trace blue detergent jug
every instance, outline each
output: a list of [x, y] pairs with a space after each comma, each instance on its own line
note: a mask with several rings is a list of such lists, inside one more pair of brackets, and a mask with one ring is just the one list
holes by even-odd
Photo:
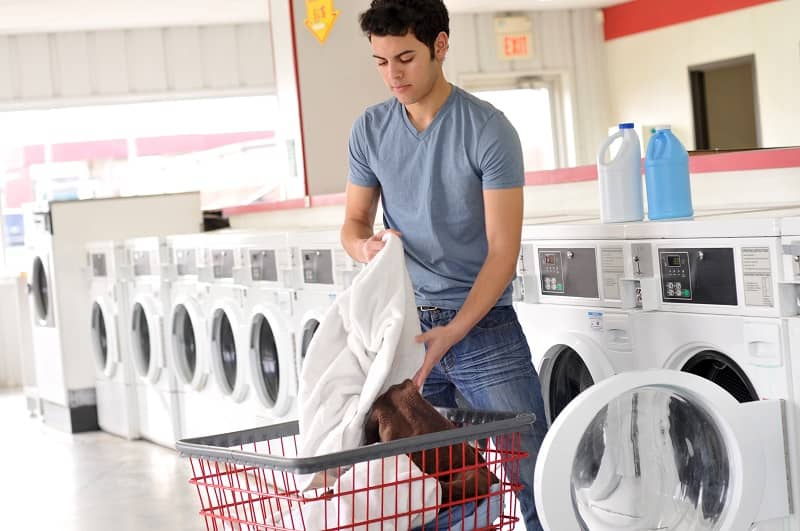
[[648, 219], [655, 220], [681, 218], [692, 218], [693, 212], [687, 151], [668, 126], [659, 126], [649, 140], [645, 160], [645, 181], [648, 206]]

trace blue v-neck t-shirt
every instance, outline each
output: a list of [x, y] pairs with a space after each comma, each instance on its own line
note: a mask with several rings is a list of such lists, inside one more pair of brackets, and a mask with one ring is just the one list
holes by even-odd
[[[417, 304], [457, 310], [462, 306], [486, 258], [488, 247], [486, 235], [483, 190], [521, 187], [524, 183], [523, 157], [519, 137], [505, 115], [490, 104], [453, 85], [450, 95], [429, 126], [420, 133], [412, 124], [403, 105], [395, 98], [369, 108], [355, 121], [349, 141], [349, 181], [356, 185], [380, 188], [385, 227], [402, 232], [407, 266], [414, 287]], [[510, 283], [496, 304], [509, 305], [513, 301]]]

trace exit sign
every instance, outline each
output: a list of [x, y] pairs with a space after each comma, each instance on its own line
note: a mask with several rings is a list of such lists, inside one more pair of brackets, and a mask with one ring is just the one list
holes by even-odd
[[515, 35], [514, 34], [501, 36], [502, 42], [501, 41], [500, 51], [501, 58], [506, 60], [517, 59], [527, 59], [531, 57], [530, 41], [531, 42], [530, 34], [523, 34]]

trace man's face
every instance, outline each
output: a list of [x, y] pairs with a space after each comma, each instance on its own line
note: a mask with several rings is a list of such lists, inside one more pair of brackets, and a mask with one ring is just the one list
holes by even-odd
[[[410, 105], [418, 102], [430, 93], [436, 81], [441, 75], [441, 61], [431, 58], [430, 49], [423, 43], [417, 39], [413, 33], [409, 32], [404, 36], [372, 36], [370, 40], [374, 59], [378, 70], [387, 86], [395, 97], [404, 105]], [[441, 34], [440, 39], [445, 35]]]

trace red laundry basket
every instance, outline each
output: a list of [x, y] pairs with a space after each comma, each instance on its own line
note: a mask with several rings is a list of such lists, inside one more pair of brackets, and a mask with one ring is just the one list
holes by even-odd
[[[455, 429], [383, 443], [311, 458], [297, 458], [298, 422], [291, 422], [255, 429], [179, 441], [176, 446], [181, 455], [190, 459], [193, 484], [200, 499], [201, 512], [207, 531], [325, 531], [342, 530], [363, 531], [394, 530], [398, 528], [432, 530], [445, 529], [464, 530], [514, 529], [517, 522], [517, 494], [522, 487], [519, 481], [520, 461], [528, 455], [521, 450], [521, 432], [532, 429], [533, 415], [475, 411], [459, 409], [439, 409], [456, 425]], [[474, 477], [487, 472], [485, 466], [496, 478], [489, 493], [473, 493], [460, 500], [442, 486], [442, 496], [433, 504], [425, 504], [423, 489], [430, 488], [432, 477], [444, 485], [456, 474]], [[397, 469], [411, 462], [404, 456], [412, 454], [436, 464], [436, 470], [420, 476], [404, 475]], [[299, 491], [297, 474], [314, 474], [326, 487]], [[335, 480], [346, 474], [372, 476], [364, 486]], [[354, 505], [357, 495], [373, 501], [342, 519], [342, 514]], [[310, 522], [307, 510], [313, 502], [322, 517]], [[412, 507], [401, 500], [416, 495], [423, 504]], [[474, 452], [472, 464], [464, 464], [467, 452]], [[451, 466], [461, 452], [461, 464]], [[429, 521], [423, 528], [418, 526], [422, 518]]]

